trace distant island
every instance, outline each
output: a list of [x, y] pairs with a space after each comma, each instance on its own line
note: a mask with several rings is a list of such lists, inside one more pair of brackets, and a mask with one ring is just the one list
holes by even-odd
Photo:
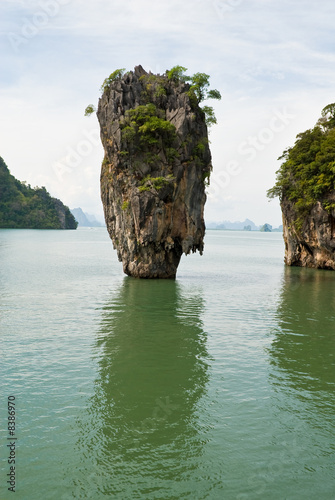
[[210, 222], [206, 224], [207, 229], [231, 230], [246, 231], [252, 231], [273, 232], [283, 232], [283, 226], [281, 225], [277, 228], [273, 228], [271, 224], [266, 223], [261, 226], [256, 226], [254, 222], [246, 218], [243, 222], [239, 221], [232, 222], [230, 221], [214, 222]]
[[75, 218], [78, 223], [78, 227], [103, 227], [103, 224], [98, 221], [95, 217], [94, 215], [89, 214], [85, 212], [79, 207], [80, 208], [75, 208], [70, 210], [72, 214]]
[[16, 179], [10, 172], [4, 160], [0, 157], [0, 228], [27, 229], [76, 229], [78, 224], [68, 207], [63, 204], [59, 199], [51, 197], [45, 187], [37, 187], [33, 188], [29, 185]]

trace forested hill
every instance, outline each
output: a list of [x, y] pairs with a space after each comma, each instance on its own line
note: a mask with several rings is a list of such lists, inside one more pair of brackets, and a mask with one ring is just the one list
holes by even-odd
[[4, 160], [0, 157], [0, 228], [52, 229], [76, 229], [78, 224], [68, 208], [58, 199], [51, 197], [44, 187], [34, 189], [22, 182], [16, 179], [10, 172]]
[[296, 228], [301, 227], [303, 221], [318, 201], [329, 214], [335, 211], [335, 109], [335, 102], [326, 106], [322, 111], [321, 116], [314, 128], [298, 134], [296, 144], [292, 147], [287, 149], [279, 159], [284, 161], [278, 171], [275, 186], [268, 191], [268, 198], [280, 197], [281, 202], [288, 200], [292, 203], [296, 216]]

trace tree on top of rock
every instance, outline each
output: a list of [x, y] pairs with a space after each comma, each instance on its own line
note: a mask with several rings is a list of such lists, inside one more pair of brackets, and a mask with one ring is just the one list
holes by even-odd
[[[195, 99], [198, 104], [207, 99], [212, 99], [221, 100], [221, 93], [216, 89], [209, 90], [210, 83], [209, 82], [210, 75], [198, 72], [191, 76], [186, 75], [187, 68], [180, 66], [174, 66], [171, 70], [167, 70], [166, 73], [168, 79], [177, 81], [190, 82], [189, 97]], [[206, 124], [209, 126], [217, 123], [217, 120], [215, 116], [213, 107], [207, 106], [203, 106], [202, 109], [204, 111], [206, 118]]]

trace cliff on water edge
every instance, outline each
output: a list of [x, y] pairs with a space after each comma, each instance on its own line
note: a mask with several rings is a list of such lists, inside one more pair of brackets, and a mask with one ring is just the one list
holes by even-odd
[[278, 172], [275, 186], [268, 191], [268, 196], [272, 198], [278, 196], [280, 200], [283, 220], [283, 235], [285, 243], [285, 263], [290, 266], [297, 266], [324, 269], [335, 270], [335, 102], [325, 107], [322, 111], [321, 116], [314, 128], [298, 134], [296, 143], [293, 147], [286, 150], [280, 158], [283, 162]]
[[163, 75], [148, 74], [140, 65], [128, 73], [117, 69], [104, 83], [97, 113], [101, 131], [101, 138], [105, 154], [101, 171], [101, 195], [107, 228], [126, 275], [143, 278], [174, 278], [182, 255], [198, 251], [203, 253], [205, 226], [204, 221], [205, 189], [212, 168], [207, 129], [208, 115], [199, 105], [198, 89], [181, 76], [170, 71]]

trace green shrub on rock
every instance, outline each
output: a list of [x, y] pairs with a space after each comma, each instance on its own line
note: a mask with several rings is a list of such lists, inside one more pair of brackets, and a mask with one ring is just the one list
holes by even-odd
[[296, 214], [296, 228], [301, 227], [304, 217], [311, 209], [317, 201], [321, 201], [325, 210], [330, 213], [334, 208], [334, 204], [328, 200], [326, 196], [335, 191], [335, 103], [325, 107], [322, 112], [322, 117], [317, 123], [315, 127], [297, 135], [297, 139], [294, 146], [285, 150], [279, 160], [284, 160], [278, 171], [275, 185], [266, 193], [269, 198], [279, 197], [281, 202], [286, 199], [293, 203]]

